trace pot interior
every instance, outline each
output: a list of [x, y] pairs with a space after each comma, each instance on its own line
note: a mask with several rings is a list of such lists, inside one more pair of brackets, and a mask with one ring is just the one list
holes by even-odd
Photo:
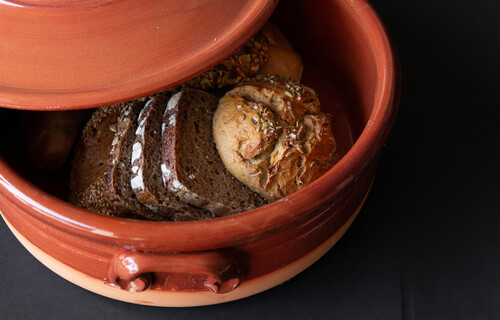
[[[290, 40], [295, 50], [301, 54], [304, 64], [304, 74], [302, 82], [314, 89], [318, 93], [323, 111], [331, 114], [334, 134], [338, 147], [338, 152], [341, 157], [347, 154], [362, 132], [371, 114], [377, 92], [377, 69], [376, 60], [366, 31], [356, 17], [355, 8], [343, 1], [286, 1], [282, 1], [271, 19], [278, 25]], [[69, 160], [57, 171], [42, 171], [33, 165], [28, 156], [26, 139], [27, 125], [24, 119], [36, 112], [38, 117], [42, 111], [27, 111], [0, 109], [0, 131], [3, 137], [0, 141], [0, 156], [20, 175], [44, 191], [66, 201], [68, 196]]]

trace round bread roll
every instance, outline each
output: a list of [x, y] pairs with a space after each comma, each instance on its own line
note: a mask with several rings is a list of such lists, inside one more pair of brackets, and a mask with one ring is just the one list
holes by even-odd
[[224, 164], [230, 173], [248, 187], [268, 200], [273, 201], [289, 195], [308, 185], [327, 171], [333, 166], [336, 144], [331, 130], [330, 117], [320, 111], [318, 98], [313, 90], [292, 80], [273, 75], [269, 76], [259, 76], [240, 85], [226, 94], [220, 101], [213, 120], [213, 131], [215, 143]]
[[302, 76], [303, 67], [301, 58], [299, 54], [293, 50], [283, 48], [271, 45], [270, 44], [268, 50], [269, 54], [269, 58], [268, 62], [261, 67], [259, 73], [264, 75], [269, 74], [273, 74], [293, 79], [299, 82]]
[[273, 22], [269, 21], [267, 21], [265, 25], [261, 28], [261, 31], [266, 37], [269, 42], [269, 44], [275, 46], [286, 49], [293, 50], [292, 46], [289, 40], [288, 39], [282, 32]]
[[295, 51], [293, 49], [289, 41], [279, 28], [275, 26], [272, 22], [267, 22], [261, 30], [268, 40], [269, 41], [268, 48], [268, 59], [266, 63], [262, 65], [259, 71], [259, 74], [273, 74], [300, 81], [303, 71], [303, 66], [301, 56]]

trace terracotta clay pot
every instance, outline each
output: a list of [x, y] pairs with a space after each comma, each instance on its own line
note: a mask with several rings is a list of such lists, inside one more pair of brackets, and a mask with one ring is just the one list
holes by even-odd
[[380, 151], [395, 118], [398, 82], [396, 65], [389, 40], [381, 22], [371, 7], [364, 1], [327, 0], [323, 1], [288, 0], [278, 6], [272, 18], [282, 29], [304, 60], [304, 82], [318, 92], [323, 110], [332, 114], [334, 132], [342, 158], [329, 172], [307, 187], [289, 197], [252, 211], [206, 221], [167, 223], [136, 221], [102, 216], [76, 207], [33, 185], [30, 174], [13, 161], [10, 148], [2, 148], [0, 160], [0, 211], [15, 235], [32, 254], [48, 267], [66, 279], [89, 290], [113, 298], [134, 303], [162, 306], [192, 306], [218, 303], [237, 299], [260, 292], [279, 284], [305, 269], [330, 249], [352, 223], [360, 209], [373, 181]]
[[32, 0], [14, 1], [6, 0], [0, 2], [0, 34], [3, 44], [2, 59], [9, 62], [0, 65], [0, 105], [11, 108], [32, 109], [76, 109], [100, 106], [141, 97], [175, 85], [207, 69], [243, 45], [253, 33], [257, 32], [270, 16], [279, 0], [239, 0], [235, 1], [217, 0], [204, 1], [196, 0], [179, 1], [175, 0]]

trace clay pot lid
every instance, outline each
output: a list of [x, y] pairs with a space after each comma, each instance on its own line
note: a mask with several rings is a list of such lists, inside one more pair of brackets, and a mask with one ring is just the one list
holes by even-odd
[[2, 0], [0, 4], [0, 54], [3, 62], [0, 66], [0, 106], [11, 108], [48, 110], [89, 108], [137, 98], [175, 85], [207, 69], [231, 54], [240, 47], [263, 26], [277, 4], [278, 0], [141, 0]]

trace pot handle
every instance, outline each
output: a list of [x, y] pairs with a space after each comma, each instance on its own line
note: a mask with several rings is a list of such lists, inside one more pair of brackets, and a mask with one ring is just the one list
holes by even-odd
[[[229, 292], [236, 288], [242, 281], [242, 274], [236, 260], [231, 256], [218, 251], [211, 251], [191, 253], [150, 253], [125, 251], [114, 255], [111, 261], [108, 273], [108, 279], [113, 285], [118, 286], [124, 290], [132, 292], [140, 292], [148, 289], [153, 283], [155, 273], [174, 274], [195, 278], [202, 282], [202, 287], [220, 294]], [[183, 288], [182, 280], [176, 290], [190, 290], [190, 288]]]

